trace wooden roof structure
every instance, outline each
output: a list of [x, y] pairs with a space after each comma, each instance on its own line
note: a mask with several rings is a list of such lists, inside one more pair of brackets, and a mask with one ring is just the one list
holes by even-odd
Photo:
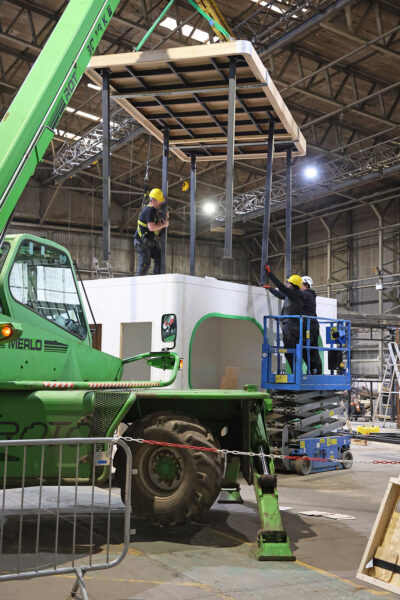
[[94, 83], [101, 86], [102, 80], [101, 71], [107, 68], [110, 72], [110, 85], [111, 97], [162, 143], [164, 129], [168, 127], [170, 150], [183, 161], [189, 161], [192, 154], [196, 154], [197, 160], [210, 161], [225, 160], [227, 151], [229, 67], [231, 56], [236, 58], [235, 149], [235, 158], [252, 160], [265, 157], [268, 151], [268, 130], [272, 117], [274, 121], [274, 156], [285, 156], [288, 148], [292, 148], [292, 156], [303, 156], [306, 152], [306, 141], [293, 117], [251, 43], [247, 41], [234, 41], [222, 43], [148, 51], [96, 56], [91, 59], [86, 73]]

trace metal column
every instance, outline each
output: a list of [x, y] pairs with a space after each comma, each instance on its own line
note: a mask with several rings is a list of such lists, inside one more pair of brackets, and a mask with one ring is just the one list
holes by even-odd
[[286, 178], [286, 280], [291, 276], [291, 261], [292, 239], [292, 150], [290, 147], [287, 151]]
[[110, 250], [111, 228], [110, 224], [111, 200], [111, 178], [110, 155], [110, 72], [107, 68], [102, 71], [102, 108], [103, 130], [103, 152], [102, 169], [103, 191], [103, 260], [108, 262], [110, 258]]
[[191, 158], [190, 185], [190, 275], [195, 276], [195, 254], [196, 232], [196, 154], [192, 153]]
[[229, 68], [229, 86], [228, 109], [228, 126], [227, 149], [226, 178], [226, 195], [225, 234], [225, 241], [223, 258], [228, 259], [232, 258], [232, 235], [233, 213], [233, 194], [234, 172], [234, 159], [235, 137], [235, 116], [236, 94], [236, 58], [231, 56]]
[[[383, 263], [384, 259], [383, 252], [383, 219], [381, 214], [376, 207], [372, 203], [371, 207], [376, 216], [378, 220], [378, 225], [379, 229], [378, 236], [378, 273], [379, 277], [378, 296], [378, 313], [383, 315], [383, 299], [384, 301], [383, 292], [383, 272], [384, 268]], [[384, 363], [384, 352], [383, 341], [379, 341], [379, 363], [380, 377], [383, 377]]]
[[274, 128], [275, 124], [273, 118], [270, 117], [269, 125], [268, 140], [267, 162], [266, 177], [265, 194], [264, 215], [263, 228], [262, 251], [260, 273], [260, 284], [263, 285], [266, 279], [265, 266], [268, 259], [268, 248], [269, 236], [270, 214], [271, 193], [272, 179], [272, 169], [274, 146]]
[[[168, 187], [169, 152], [169, 129], [165, 128], [163, 131], [163, 145], [162, 168], [162, 191], [166, 200], [162, 207], [162, 215], [165, 220], [167, 217], [167, 209]], [[163, 229], [161, 232], [161, 274], [166, 273], [166, 263], [167, 241], [167, 229]]]
[[320, 220], [327, 232], [327, 270], [326, 274], [327, 286], [327, 297], [331, 297], [331, 251], [332, 247], [331, 230], [325, 220], [321, 216]]

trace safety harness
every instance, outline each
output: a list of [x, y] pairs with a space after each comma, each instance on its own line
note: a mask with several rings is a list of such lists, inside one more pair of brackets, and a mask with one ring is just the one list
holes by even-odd
[[[147, 236], [147, 232], [144, 232], [142, 233], [141, 227], [148, 229], [148, 224], [138, 219], [137, 224], [137, 230], [139, 238], [141, 239]], [[153, 232], [156, 236], [159, 235], [159, 231], [155, 231]], [[150, 203], [145, 206], [147, 207], [152, 207]]]

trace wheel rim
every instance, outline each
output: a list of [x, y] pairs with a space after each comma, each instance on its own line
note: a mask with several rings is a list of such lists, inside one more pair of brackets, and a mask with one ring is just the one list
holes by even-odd
[[179, 451], [173, 448], [156, 448], [147, 453], [144, 457], [139, 468], [145, 479], [146, 486], [154, 493], [160, 495], [167, 495], [173, 492], [179, 488], [184, 478], [185, 470], [184, 462]]
[[297, 459], [295, 462], [295, 469], [298, 474], [303, 475], [308, 475], [311, 471], [311, 462], [308, 458], [306, 454], [302, 459]]
[[349, 469], [352, 467], [353, 461], [353, 456], [351, 452], [349, 451], [345, 451], [342, 455], [343, 464], [343, 468], [345, 469]]

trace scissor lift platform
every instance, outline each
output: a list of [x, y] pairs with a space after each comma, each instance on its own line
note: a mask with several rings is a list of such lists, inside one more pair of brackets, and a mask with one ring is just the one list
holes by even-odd
[[[350, 434], [339, 433], [348, 420], [345, 407], [340, 392], [351, 388], [350, 357], [350, 321], [317, 318], [320, 328], [325, 330], [326, 345], [316, 347], [310, 346], [310, 317], [286, 316], [266, 316], [264, 320], [264, 337], [262, 361], [262, 387], [271, 391], [274, 409], [267, 417], [268, 432], [271, 445], [275, 452], [285, 457], [278, 461], [279, 465], [287, 470], [305, 475], [316, 471], [335, 470], [341, 468], [351, 468], [352, 462], [350, 448], [351, 438]], [[295, 349], [284, 349], [281, 345], [279, 326], [282, 318], [299, 319], [299, 342]], [[317, 350], [323, 358], [328, 357], [328, 372], [320, 375], [311, 373], [310, 364], [310, 350]], [[293, 373], [287, 370], [283, 354], [293, 354]], [[304, 457], [326, 460], [308, 460]]]

